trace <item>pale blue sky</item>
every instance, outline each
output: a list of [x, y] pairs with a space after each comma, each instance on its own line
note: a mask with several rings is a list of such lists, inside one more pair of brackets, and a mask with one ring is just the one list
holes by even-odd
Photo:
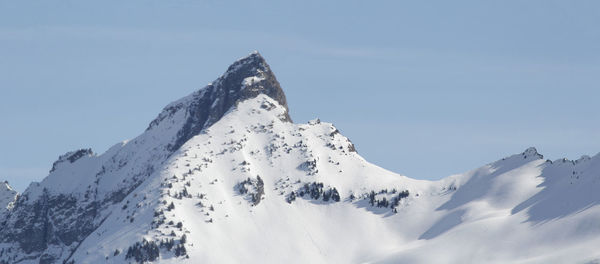
[[435, 179], [466, 171], [533, 146], [548, 158], [577, 158], [583, 154], [594, 155], [600, 151], [600, 1], [246, 1], [234, 2], [189, 0], [153, 1], [0, 1], [0, 176], [22, 191], [30, 181], [43, 179], [55, 158], [67, 151], [88, 146], [101, 153], [116, 142], [138, 136], [166, 104], [204, 86], [219, 76], [232, 61], [258, 49], [271, 66], [287, 95], [292, 117], [297, 123], [317, 118], [334, 124], [355, 143], [360, 154], [373, 163], [414, 178]]

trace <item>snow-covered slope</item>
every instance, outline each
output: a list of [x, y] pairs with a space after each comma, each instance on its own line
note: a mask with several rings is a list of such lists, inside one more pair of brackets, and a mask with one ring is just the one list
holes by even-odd
[[531, 147], [521, 154], [506, 158], [465, 174], [453, 176], [456, 188], [437, 203], [433, 213], [427, 213], [434, 220], [422, 226], [419, 237], [390, 254], [374, 261], [378, 263], [491, 263], [597, 263], [600, 259], [600, 251], [596, 250], [600, 242], [600, 194], [596, 190], [600, 189], [600, 155], [590, 158], [585, 157], [577, 161], [561, 160], [553, 161], [545, 160]]
[[140, 136], [116, 145], [101, 155], [82, 149], [64, 154], [55, 162], [49, 175], [41, 183], [32, 183], [23, 194], [19, 195], [0, 219], [0, 263], [119, 263], [142, 262], [180, 263], [226, 263], [255, 262], [278, 263], [455, 263], [508, 262], [541, 263], [588, 262], [600, 258], [595, 246], [600, 242], [600, 192], [600, 156], [576, 160], [547, 161], [533, 148], [466, 173], [434, 181], [415, 180], [383, 169], [364, 160], [355, 150], [354, 145], [331, 124], [316, 119], [306, 124], [293, 124], [289, 116], [285, 96], [269, 67], [257, 52], [234, 63], [225, 74], [208, 86], [167, 106]]

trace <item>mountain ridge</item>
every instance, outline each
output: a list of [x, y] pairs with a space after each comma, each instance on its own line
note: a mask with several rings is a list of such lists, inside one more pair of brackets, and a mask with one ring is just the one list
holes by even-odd
[[178, 139], [169, 147], [172, 151], [178, 148], [186, 141], [194, 135], [218, 121], [229, 109], [241, 101], [255, 97], [259, 94], [265, 94], [274, 99], [287, 110], [284, 116], [284, 120], [292, 122], [288, 112], [287, 102], [284, 93], [269, 66], [261, 55], [256, 51], [245, 57], [239, 59], [231, 65], [223, 75], [216, 80], [205, 87], [165, 107], [158, 117], [151, 122], [147, 129], [149, 130], [156, 126], [163, 119], [167, 116], [171, 116], [185, 106], [187, 113], [187, 118], [182, 128], [178, 133]]
[[[565, 160], [547, 161], [534, 147], [473, 170], [434, 181], [412, 179], [369, 163], [356, 152], [353, 144], [333, 124], [314, 120], [304, 124], [292, 123], [283, 91], [261, 55], [256, 52], [235, 62], [217, 81], [167, 106], [140, 136], [115, 145], [102, 154], [95, 154], [89, 149], [80, 149], [60, 156], [47, 177], [39, 183], [33, 183], [21, 194], [12, 193], [14, 200], [0, 216], [0, 263], [127, 263], [131, 262], [192, 263], [238, 263], [243, 261], [275, 263], [394, 263], [405, 262], [428, 263], [526, 262], [530, 263], [594, 261], [600, 257], [593, 249], [600, 240], [600, 226], [593, 223], [600, 218], [600, 195], [594, 190], [600, 186], [600, 155], [573, 161]], [[562, 251], [552, 251], [557, 242]]]

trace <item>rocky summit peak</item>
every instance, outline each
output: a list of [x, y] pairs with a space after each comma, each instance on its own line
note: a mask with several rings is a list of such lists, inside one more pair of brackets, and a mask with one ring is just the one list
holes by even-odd
[[265, 60], [262, 56], [258, 51], [254, 51], [249, 54], [239, 59], [229, 66], [227, 72], [233, 72], [238, 70], [244, 66], [248, 66], [263, 70], [267, 70], [268, 66]]
[[527, 157], [535, 157], [539, 159], [543, 159], [544, 156], [538, 153], [537, 149], [534, 147], [529, 147], [522, 153], [520, 154], [526, 158]]
[[185, 118], [180, 129], [177, 133], [176, 140], [169, 145], [169, 149], [173, 151], [177, 149], [188, 140], [221, 119], [229, 110], [240, 102], [264, 94], [272, 98], [286, 109], [284, 120], [291, 122], [288, 112], [286, 97], [277, 80], [266, 61], [258, 52], [254, 51], [248, 55], [239, 59], [229, 66], [224, 74], [213, 82], [189, 96], [168, 105], [156, 119], [151, 122], [148, 130], [159, 125], [162, 121], [180, 111], [185, 111]]
[[[600, 159], [596, 156], [581, 164], [565, 160], [559, 163], [544, 162], [535, 147], [467, 172], [434, 181], [412, 179], [386, 170], [362, 158], [348, 139], [330, 123], [315, 119], [305, 124], [290, 124], [283, 93], [264, 59], [256, 52], [234, 62], [215, 82], [168, 105], [142, 134], [131, 140], [120, 142], [98, 156], [89, 149], [75, 150], [60, 156], [47, 177], [18, 194], [4, 182], [0, 182], [0, 264], [153, 263], [441, 263], [598, 263], [600, 204]], [[429, 166], [436, 166], [439, 161], [427, 160]]]
[[257, 50], [238, 60], [228, 67], [227, 71], [218, 79], [214, 83], [214, 85], [220, 85], [233, 97], [237, 97], [238, 101], [256, 97], [259, 94], [265, 94], [274, 99], [281, 105], [287, 109], [287, 104], [285, 95], [278, 82], [274, 74], [265, 60]]

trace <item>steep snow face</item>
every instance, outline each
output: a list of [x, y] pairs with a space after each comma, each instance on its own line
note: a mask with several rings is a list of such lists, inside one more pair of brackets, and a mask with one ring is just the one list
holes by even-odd
[[[195, 262], [238, 262], [250, 259], [257, 260], [262, 258], [271, 262], [280, 262], [299, 252], [298, 261], [327, 262], [331, 260], [350, 262], [381, 251], [390, 245], [377, 249], [364, 247], [360, 238], [398, 244], [399, 237], [394, 236], [390, 224], [385, 222], [383, 216], [392, 216], [394, 209], [410, 203], [414, 196], [409, 193], [429, 192], [428, 182], [411, 180], [368, 163], [355, 152], [350, 141], [341, 135], [333, 125], [317, 121], [297, 126], [285, 120], [286, 109], [265, 94], [244, 101], [206, 131], [190, 139], [151, 178], [127, 197], [96, 231], [96, 235], [87, 238], [71, 258], [78, 261], [94, 263], [108, 258], [111, 263], [132, 261], [135, 250], [130, 250], [135, 242], [149, 241], [158, 245], [159, 259], [163, 261], [180, 262], [182, 257], [188, 257]], [[373, 206], [365, 199], [372, 190], [378, 192], [374, 204], [386, 197], [392, 202], [396, 198], [396, 205]], [[170, 241], [185, 248], [185, 253], [178, 258], [174, 248], [168, 249]], [[272, 250], [283, 243], [289, 245], [277, 252]], [[103, 254], [87, 254], [91, 248]], [[356, 221], [345, 219], [356, 216]], [[332, 256], [323, 256], [323, 251]], [[338, 252], [337, 247], [345, 249]]]
[[8, 209], [8, 208], [12, 207], [12, 203], [13, 203], [17, 196], [17, 192], [10, 187], [12, 186], [9, 186], [8, 182], [0, 182], [0, 220], [1, 222], [4, 217], [4, 215]]
[[[41, 183], [32, 183], [14, 204], [0, 232], [0, 242], [8, 243], [7, 247], [14, 247], [10, 256], [4, 258], [13, 262], [23, 261], [27, 259], [39, 259], [49, 263], [61, 261], [69, 256], [79, 243], [101, 224], [112, 211], [112, 206], [122, 200], [145, 181], [155, 172], [161, 170], [165, 161], [186, 142], [192, 137], [219, 120], [224, 114], [241, 101], [264, 93], [274, 99], [286, 109], [281, 118], [287, 122], [291, 121], [287, 112], [285, 96], [269, 67], [261, 56], [256, 52], [237, 61], [218, 79], [204, 88], [188, 96], [168, 105], [150, 125], [144, 133], [134, 139], [117, 144], [101, 155], [97, 155], [88, 149], [78, 150], [61, 155], [53, 165], [49, 175]], [[249, 84], [243, 81], [250, 77], [256, 77]]]
[[[534, 263], [544, 263], [554, 259], [588, 261], [597, 257], [593, 249], [600, 226], [593, 224], [600, 214], [596, 205], [600, 200], [596, 194], [581, 195], [587, 203], [580, 203], [577, 195], [559, 198], [562, 204], [582, 204], [579, 208], [566, 206], [556, 210], [562, 213], [539, 221], [535, 208], [544, 203], [546, 197], [561, 197], [559, 192], [543, 195], [547, 191], [548, 177], [572, 177], [572, 170], [594, 172], [597, 159], [575, 162], [548, 162], [533, 148], [466, 173], [452, 176], [436, 182], [414, 180], [382, 169], [365, 161], [355, 152], [349, 140], [341, 135], [332, 124], [315, 120], [305, 124], [294, 124], [283, 121], [284, 108], [271, 98], [262, 95], [243, 102], [207, 130], [189, 140], [165, 164], [165, 168], [121, 202], [121, 212], [112, 214], [98, 230], [97, 236], [88, 237], [71, 258], [79, 261], [92, 263], [107, 259], [115, 263], [131, 261], [136, 258], [171, 263], [183, 261], [233, 263], [248, 261], [310, 263], [353, 263], [372, 262], [395, 263], [463, 263], [528, 261]], [[598, 177], [587, 174], [590, 180], [581, 186], [598, 181]], [[556, 186], [557, 190], [568, 188], [567, 184]], [[562, 251], [549, 250], [563, 244]], [[88, 254], [99, 249], [102, 254]], [[591, 189], [600, 187], [595, 183]]]
[[[116, 194], [126, 192], [154, 171], [156, 166], [188, 140], [216, 122], [240, 101], [264, 94], [276, 100], [286, 111], [282, 115], [282, 120], [291, 121], [288, 113], [285, 95], [269, 66], [258, 52], [254, 52], [249, 55], [234, 62], [222, 76], [207, 86], [189, 95], [166, 106], [156, 119], [151, 122], [145, 133], [132, 140], [119, 143], [100, 156], [96, 156], [91, 149], [84, 149], [64, 154], [54, 163], [49, 176], [40, 184], [34, 184], [24, 193], [32, 199], [39, 196], [44, 188], [50, 193], [86, 195], [90, 186], [98, 185], [98, 190], [93, 189], [94, 195], [101, 195], [100, 199], [107, 199]], [[80, 176], [94, 174], [95, 177]]]
[[235, 62], [218, 80], [202, 89], [168, 105], [140, 136], [117, 144], [101, 155], [84, 148], [61, 155], [46, 178], [41, 183], [32, 183], [22, 195], [11, 193], [5, 207], [0, 184], [0, 201], [6, 213], [0, 213], [0, 263], [121, 263], [144, 262], [179, 263], [238, 263], [242, 262], [291, 263], [504, 263], [593, 262], [599, 260], [600, 224], [600, 156], [569, 160], [547, 161], [533, 148], [462, 174], [454, 175], [438, 181], [419, 181], [385, 170], [366, 161], [356, 153], [354, 145], [331, 124], [316, 119], [306, 124], [291, 123], [283, 92], [269, 68], [257, 52]]

